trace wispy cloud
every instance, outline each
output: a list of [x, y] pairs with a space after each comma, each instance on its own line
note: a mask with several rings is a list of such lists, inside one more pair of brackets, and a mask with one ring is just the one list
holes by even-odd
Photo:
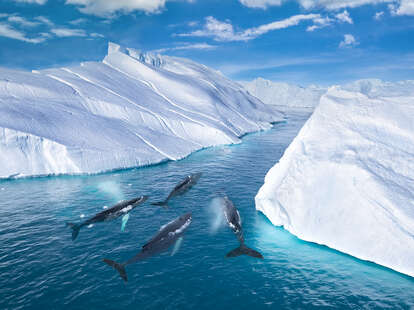
[[85, 30], [81, 29], [63, 28], [52, 28], [51, 31], [54, 34], [58, 37], [83, 37], [87, 36], [87, 34]]
[[46, 0], [15, 0], [13, 1], [23, 3], [34, 4], [43, 5], [48, 1]]
[[20, 16], [14, 16], [14, 15], [8, 17], [8, 21], [15, 24], [18, 24], [24, 27], [28, 27], [30, 28], [39, 26], [42, 23], [38, 22], [30, 21]]
[[392, 15], [409, 15], [413, 16], [414, 14], [414, 1], [412, 0], [400, 0], [399, 3], [393, 3], [389, 5], [389, 9], [390, 9]]
[[246, 41], [254, 39], [268, 32], [286, 28], [298, 25], [300, 22], [310, 20], [316, 20], [322, 17], [318, 14], [306, 14], [308, 15], [298, 14], [285, 19], [266, 24], [240, 31], [235, 31], [233, 26], [229, 21], [223, 22], [218, 20], [211, 16], [207, 17], [204, 25], [202, 29], [196, 30], [189, 33], [176, 34], [176, 36], [187, 37], [210, 37], [217, 41]]
[[197, 43], [193, 44], [185, 43], [187, 44], [183, 44], [172, 47], [158, 49], [156, 50], [151, 51], [157, 53], [162, 53], [170, 51], [185, 50], [210, 50], [215, 49], [218, 47], [216, 45], [212, 45], [205, 43]]
[[78, 25], [83, 24], [87, 22], [87, 19], [85, 18], [79, 18], [74, 20], [73, 20], [69, 22], [72, 25]]
[[44, 24], [48, 26], [53, 26], [54, 24], [51, 20], [46, 17], [42, 16], [38, 16], [34, 18], [36, 19], [34, 20], [37, 20]]
[[333, 63], [337, 61], [336, 56], [330, 55], [320, 55], [318, 56], [296, 57], [280, 57], [266, 61], [253, 61], [241, 63], [226, 64], [218, 65], [219, 70], [227, 75], [236, 75], [251, 71], [271, 71], [277, 69], [295, 66], [300, 66], [330, 63]]
[[[315, 9], [324, 9], [329, 11], [333, 11], [348, 8], [354, 8], [366, 5], [370, 5], [389, 4], [389, 9], [392, 15], [414, 15], [414, 0], [295, 0], [301, 6], [306, 10]], [[271, 6], [279, 6], [288, 1], [289, 0], [239, 0], [241, 4], [251, 8], [256, 8], [265, 9]]]
[[90, 36], [96, 38], [104, 38], [105, 36], [99, 33], [90, 33]]
[[344, 39], [340, 42], [339, 47], [342, 48], [348, 48], [353, 47], [359, 44], [359, 43], [352, 34], [345, 34], [344, 37]]
[[301, 6], [306, 9], [321, 8], [328, 10], [337, 10], [345, 8], [353, 8], [365, 5], [374, 5], [383, 3], [387, 3], [396, 2], [400, 0], [297, 0]]
[[314, 24], [310, 26], [307, 27], [306, 31], [312, 31], [332, 25], [334, 19], [333, 19], [329, 17], [320, 17], [313, 20]]
[[28, 37], [25, 33], [18, 30], [14, 28], [7, 24], [1, 23], [0, 24], [0, 36], [9, 38], [17, 40], [35, 44], [43, 42], [46, 40], [46, 37], [41, 35], [37, 37]]
[[353, 24], [353, 21], [349, 14], [347, 10], [345, 10], [341, 13], [339, 13], [335, 15], [336, 19], [342, 22], [346, 23]]
[[239, 0], [243, 5], [252, 8], [256, 8], [265, 9], [270, 6], [279, 6], [281, 5], [283, 1], [281, 0]]
[[342, 23], [346, 23], [353, 24], [353, 21], [349, 14], [347, 10], [345, 10], [341, 13], [338, 13], [331, 17], [328, 16], [324, 17], [317, 18], [313, 20], [314, 24], [306, 28], [307, 31], [311, 31], [333, 25], [333, 24], [338, 22]]
[[[115, 14], [126, 14], [135, 11], [142, 11], [148, 13], [159, 13], [164, 8], [167, 1], [175, 1], [173, 0], [66, 0], [65, 4], [73, 5], [77, 6], [82, 13], [94, 15], [104, 17], [109, 17]], [[193, 2], [193, 0], [186, 0], [189, 2]]]
[[384, 14], [384, 12], [382, 11], [375, 13], [374, 18], [376, 20], [381, 20]]
[[[59, 25], [55, 25], [51, 20], [43, 16], [38, 16], [30, 20], [16, 14], [2, 14], [0, 16], [0, 36], [35, 44], [41, 43], [53, 38], [78, 37], [100, 38], [104, 35], [94, 32], [89, 34], [86, 30]], [[81, 19], [75, 20], [75, 24], [84, 22]]]

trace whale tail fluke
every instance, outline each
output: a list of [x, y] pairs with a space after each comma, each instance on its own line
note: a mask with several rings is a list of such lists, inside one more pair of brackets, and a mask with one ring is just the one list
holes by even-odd
[[226, 256], [227, 258], [232, 257], [236, 257], [242, 255], [246, 255], [257, 258], [263, 259], [263, 257], [259, 252], [247, 247], [246, 245], [242, 244], [238, 247], [239, 248], [234, 249], [228, 253], [227, 254]]
[[158, 206], [160, 206], [164, 208], [168, 208], [169, 207], [168, 205], [168, 201], [163, 201], [159, 202], [151, 203], [151, 205]]
[[74, 241], [77, 237], [79, 233], [80, 229], [80, 225], [72, 223], [67, 223], [66, 225], [72, 229], [72, 240]]
[[124, 264], [121, 264], [116, 262], [112, 260], [107, 259], [103, 259], [103, 263], [104, 262], [118, 271], [122, 279], [126, 282], [128, 281], [127, 276]]

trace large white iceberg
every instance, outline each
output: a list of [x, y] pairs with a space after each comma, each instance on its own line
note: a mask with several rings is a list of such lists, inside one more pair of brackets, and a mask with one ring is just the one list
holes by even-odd
[[282, 226], [293, 234], [304, 240], [325, 245], [364, 260], [371, 261], [414, 277], [414, 82], [387, 83], [376, 80], [363, 80], [340, 87], [331, 87], [323, 97], [313, 114], [287, 149], [278, 163], [267, 173], [264, 184], [259, 191], [255, 199], [257, 209], [264, 213], [274, 225]]
[[91, 173], [120, 168], [145, 165], [169, 159], [177, 160], [200, 148], [216, 145], [240, 142], [239, 137], [246, 133], [271, 128], [271, 123], [282, 119], [282, 115], [247, 93], [239, 84], [231, 81], [215, 71], [189, 60], [173, 57], [145, 54], [110, 43], [107, 57], [101, 62], [87, 62], [77, 66], [29, 72], [0, 69], [0, 177], [71, 173]]
[[248, 82], [238, 82], [251, 94], [255, 96], [268, 105], [277, 107], [280, 110], [288, 110], [300, 108], [300, 109], [304, 108], [313, 109], [318, 105], [321, 97], [327, 90], [327, 88], [314, 85], [311, 85], [307, 87], [303, 87], [282, 82], [274, 82], [262, 78], [258, 78]]

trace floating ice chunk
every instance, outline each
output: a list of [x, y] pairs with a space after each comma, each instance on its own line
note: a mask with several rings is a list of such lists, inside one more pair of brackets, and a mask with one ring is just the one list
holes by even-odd
[[294, 108], [315, 108], [319, 103], [321, 96], [327, 91], [327, 87], [321, 87], [313, 85], [307, 87], [303, 87], [282, 82], [275, 82], [263, 79], [264, 78], [258, 78], [250, 82], [240, 82], [250, 94], [254, 95], [265, 103], [271, 106], [275, 106], [282, 110]]
[[267, 173], [264, 184], [255, 198], [256, 208], [264, 213], [274, 225], [281, 225], [301, 239], [322, 244], [365, 260], [371, 261], [409, 275], [414, 276], [414, 107], [414, 83], [406, 83], [392, 88], [388, 83], [385, 91], [376, 83], [374, 88], [362, 87], [365, 93], [344, 90], [339, 87], [333, 87], [321, 98], [321, 102], [277, 164]]
[[115, 169], [142, 166], [167, 160], [178, 160], [201, 148], [223, 144], [240, 143], [239, 137], [247, 133], [271, 128], [271, 123], [283, 119], [282, 115], [245, 91], [241, 86], [213, 70], [186, 59], [142, 53], [110, 43], [108, 49], [108, 54], [102, 62], [86, 62], [81, 65], [28, 72], [0, 68], [0, 178], [5, 178], [19, 171], [21, 176], [35, 175], [92, 173]]

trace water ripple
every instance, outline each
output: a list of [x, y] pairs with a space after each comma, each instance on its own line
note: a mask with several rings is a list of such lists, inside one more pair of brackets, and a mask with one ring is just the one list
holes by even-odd
[[[246, 136], [240, 145], [215, 147], [198, 152], [184, 160], [150, 167], [92, 176], [72, 176], [6, 181], [1, 183], [0, 214], [0, 309], [170, 309], [314, 309], [325, 308], [374, 309], [378, 308], [409, 309], [414, 307], [414, 279], [370, 263], [364, 262], [324, 247], [301, 241], [282, 229], [272, 226], [262, 214], [258, 214], [254, 208], [254, 196], [261, 185], [267, 171], [281, 156], [307, 115], [298, 115], [269, 131]], [[145, 204], [132, 212], [125, 231], [121, 232], [121, 221], [117, 220], [82, 229], [77, 240], [72, 242], [69, 229], [64, 225], [68, 221], [81, 221], [80, 215], [90, 216], [102, 210], [103, 206], [114, 204], [121, 194], [128, 198], [149, 193], [151, 201], [163, 199], [178, 180], [190, 173], [199, 171], [204, 173], [198, 185], [181, 198], [172, 202], [170, 209], [166, 210]], [[189, 210], [193, 211], [193, 222], [186, 233], [182, 246], [173, 257], [168, 253], [126, 267], [129, 281], [126, 286], [115, 271], [102, 262], [103, 257], [124, 261], [136, 254], [140, 248], [164, 223]], [[205, 211], [217, 191], [227, 193], [239, 209], [243, 220], [246, 243], [264, 254], [265, 260], [257, 260], [247, 257], [225, 259], [226, 253], [237, 246], [237, 240], [228, 227], [220, 227], [216, 233], [211, 233], [211, 220]]]

